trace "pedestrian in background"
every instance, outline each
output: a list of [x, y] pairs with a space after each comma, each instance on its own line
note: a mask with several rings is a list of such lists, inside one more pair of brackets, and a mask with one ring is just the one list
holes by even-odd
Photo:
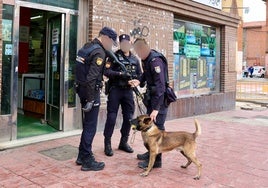
[[250, 78], [254, 77], [253, 76], [254, 69], [253, 66], [250, 66], [248, 69], [249, 75], [250, 73]]

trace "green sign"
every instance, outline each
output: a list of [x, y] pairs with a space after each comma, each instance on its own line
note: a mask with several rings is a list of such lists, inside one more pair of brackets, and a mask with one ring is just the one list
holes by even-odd
[[186, 55], [187, 58], [198, 58], [200, 55], [200, 46], [198, 45], [186, 44], [185, 47], [184, 51]]

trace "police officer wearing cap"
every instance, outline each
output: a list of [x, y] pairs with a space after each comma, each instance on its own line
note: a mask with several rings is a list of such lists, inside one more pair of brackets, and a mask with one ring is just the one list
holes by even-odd
[[97, 162], [93, 155], [92, 149], [92, 145], [93, 139], [96, 133], [97, 122], [100, 104], [100, 92], [102, 85], [103, 68], [104, 68], [106, 56], [106, 50], [111, 50], [114, 43], [116, 43], [117, 37], [116, 32], [112, 29], [108, 27], [104, 27], [99, 31], [99, 36], [89, 43], [86, 43], [78, 52], [76, 64], [76, 90], [80, 98], [82, 108], [83, 118], [83, 129], [80, 142], [79, 149], [79, 153], [76, 161], [77, 165], [82, 165], [81, 170], [84, 171], [95, 171], [102, 170], [105, 165], [103, 162]]
[[[145, 95], [145, 99], [144, 103], [146, 103], [147, 113], [152, 119], [160, 130], [165, 130], [164, 124], [166, 119], [167, 113], [167, 108], [164, 103], [164, 95], [166, 87], [166, 83], [167, 81], [165, 75], [167, 72], [167, 65], [166, 58], [160, 53], [154, 50], [150, 49], [150, 48], [145, 39], [141, 38], [137, 38], [134, 43], [134, 49], [139, 57], [141, 58], [142, 62], [142, 67], [144, 72], [139, 80], [132, 80], [128, 82], [133, 86], [136, 86], [140, 84], [142, 85], [147, 84], [147, 90]], [[147, 151], [146, 153], [137, 155], [137, 158], [144, 161], [138, 163], [138, 166], [143, 169], [148, 167], [149, 159], [149, 154]], [[162, 167], [162, 154], [158, 154], [153, 167], [158, 168]]]
[[123, 72], [122, 67], [118, 64], [112, 61], [108, 60], [105, 67], [104, 75], [109, 78], [108, 84], [109, 86], [107, 106], [107, 117], [105, 125], [104, 134], [104, 144], [105, 146], [104, 151], [107, 156], [113, 156], [113, 151], [111, 145], [111, 139], [114, 129], [119, 108], [120, 104], [122, 109], [123, 121], [120, 132], [121, 132], [121, 138], [118, 149], [122, 150], [129, 153], [133, 153], [133, 149], [129, 146], [128, 141], [129, 134], [131, 125], [129, 121], [133, 116], [135, 107], [133, 97], [133, 91], [131, 87], [128, 82], [131, 79], [139, 79], [140, 75], [142, 74], [139, 60], [131, 53], [130, 48], [131, 50], [130, 36], [126, 34], [119, 35], [120, 49], [114, 53], [122, 64], [123, 63], [127, 70], [127, 72]]

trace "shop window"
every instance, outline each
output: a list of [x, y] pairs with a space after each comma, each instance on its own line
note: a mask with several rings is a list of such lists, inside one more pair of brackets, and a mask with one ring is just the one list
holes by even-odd
[[22, 0], [25, 1], [34, 3], [38, 3], [48, 5], [60, 7], [65, 8], [71, 9], [78, 10], [78, 5], [79, 1], [77, 0]]
[[74, 87], [75, 74], [74, 70], [76, 58], [77, 46], [77, 30], [78, 20], [78, 16], [74, 15], [71, 15], [70, 29], [69, 48], [69, 66], [68, 85], [68, 106], [71, 107], [75, 107], [76, 105], [76, 96], [73, 85]]
[[11, 88], [12, 84], [11, 83], [11, 64], [13, 49], [12, 50], [13, 44], [12, 38], [13, 24], [13, 13], [14, 7], [10, 5], [5, 5], [4, 3], [3, 7], [2, 24], [2, 73], [0, 74], [2, 77], [2, 84], [1, 82], [2, 87], [0, 91], [1, 91], [1, 105], [0, 103], [1, 110], [0, 115], [6, 114], [10, 114], [11, 112]]
[[174, 63], [173, 75], [174, 83], [174, 88], [179, 98], [182, 97], [192, 96], [204, 94], [208, 94], [214, 92], [219, 92], [219, 64], [220, 62], [217, 56], [220, 47], [216, 47], [219, 40], [218, 33], [216, 33], [217, 29], [215, 27], [206, 25], [179, 20], [174, 20], [174, 27], [173, 37], [174, 41], [173, 43]]

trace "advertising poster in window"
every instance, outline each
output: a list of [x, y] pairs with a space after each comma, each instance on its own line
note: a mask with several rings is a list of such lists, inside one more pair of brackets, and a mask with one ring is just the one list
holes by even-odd
[[211, 89], [211, 90], [215, 90], [216, 84], [216, 77], [215, 79], [216, 71], [216, 58], [214, 57], [208, 57], [206, 58], [207, 64], [207, 87]]
[[[183, 94], [181, 93], [187, 94], [187, 89], [190, 89], [190, 76], [189, 78], [190, 70], [190, 63], [185, 56], [181, 55], [175, 55], [174, 60], [174, 75], [173, 73], [174, 81], [174, 90], [177, 91], [182, 91], [179, 93]], [[189, 94], [189, 91], [188, 92]]]
[[[206, 88], [213, 90], [215, 87], [215, 80], [216, 58], [215, 59], [216, 51], [216, 28], [204, 25], [176, 20], [174, 23], [174, 34], [173, 32], [174, 42], [173, 50], [174, 56], [174, 79], [175, 87], [174, 89], [180, 93], [187, 93], [185, 90], [201, 89]], [[200, 90], [201, 93], [206, 90]], [[192, 93], [194, 92], [187, 92]]]
[[11, 42], [12, 32], [12, 20], [4, 19], [2, 21], [2, 37], [3, 41], [6, 41]]
[[198, 71], [197, 80], [197, 88], [202, 88], [206, 87], [207, 83], [207, 65], [206, 58], [202, 57], [200, 57], [199, 59], [198, 57], [197, 63], [198, 69], [197, 73]]

